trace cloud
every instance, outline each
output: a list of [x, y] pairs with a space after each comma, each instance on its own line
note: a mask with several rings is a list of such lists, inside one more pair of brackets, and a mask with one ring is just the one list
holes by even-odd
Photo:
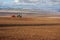
[[49, 5], [47, 6], [52, 5], [50, 6], [55, 5], [59, 5], [60, 4], [60, 0], [14, 0], [10, 2], [5, 2], [2, 4], [8, 4], [13, 5], [11, 4], [18, 5], [22, 5], [20, 4], [25, 5], [29, 5], [27, 4], [32, 5]]
[[25, 3], [35, 3], [39, 1], [40, 0], [15, 0], [15, 2], [20, 2], [20, 3], [24, 2]]
[[19, 0], [14, 0], [14, 2], [19, 3]]
[[50, 2], [54, 5], [60, 4], [60, 0], [50, 0]]
[[37, 1], [39, 0], [14, 0], [13, 5], [15, 2], [15, 5], [37, 5]]
[[31, 2], [38, 2], [40, 0], [28, 0]]
[[60, 0], [50, 0], [53, 2], [60, 2]]
[[0, 2], [0, 5], [4, 4], [2, 3], [4, 2]]
[[15, 0], [8, 2], [4, 1], [6, 2], [0, 2], [0, 7], [1, 5], [6, 6], [6, 5], [9, 6], [13, 6], [11, 7], [17, 6], [22, 7], [20, 6], [27, 7], [29, 8], [29, 5], [31, 8], [31, 5], [34, 9], [34, 6], [38, 8], [45, 9], [59, 9], [60, 5], [59, 7], [60, 3], [60, 0]]
[[40, 6], [38, 5], [45, 6], [51, 6], [56, 5], [60, 5], [60, 0], [13, 0], [9, 2], [0, 2], [0, 5], [37, 5]]

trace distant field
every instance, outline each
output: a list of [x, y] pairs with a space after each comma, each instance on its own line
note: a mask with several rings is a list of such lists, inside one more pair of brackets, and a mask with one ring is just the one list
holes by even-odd
[[41, 17], [37, 18], [39, 17], [35, 18], [19, 18], [15, 17], [17, 18], [9, 17], [0, 17], [0, 24], [56, 24], [54, 23], [58, 24], [56, 23], [60, 24], [60, 18], [51, 18], [45, 17]]
[[[4, 26], [2, 26], [4, 27], [0, 26], [0, 40], [60, 40], [60, 25], [45, 25], [47, 26], [44, 25], [42, 26], [6, 26], [8, 27]], [[36, 18], [19, 18], [5, 17], [0, 17], [0, 24], [60, 24], [60, 18], [48, 18], [44, 17]]]

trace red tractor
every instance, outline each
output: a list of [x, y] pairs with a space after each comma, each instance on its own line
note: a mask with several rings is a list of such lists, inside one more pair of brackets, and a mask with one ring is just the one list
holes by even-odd
[[12, 15], [12, 17], [17, 17], [14, 15]]

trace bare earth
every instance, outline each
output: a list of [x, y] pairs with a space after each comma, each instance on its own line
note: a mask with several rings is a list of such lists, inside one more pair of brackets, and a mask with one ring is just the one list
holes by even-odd
[[[4, 27], [0, 26], [0, 40], [60, 40], [60, 25], [45, 25], [41, 26], [2, 26]], [[60, 18], [43, 18], [45, 17], [37, 18], [19, 18], [5, 17], [0, 17], [0, 24], [60, 24]]]

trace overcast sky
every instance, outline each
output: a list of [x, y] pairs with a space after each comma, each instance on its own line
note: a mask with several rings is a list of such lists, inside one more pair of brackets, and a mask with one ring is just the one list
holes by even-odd
[[[60, 10], [60, 0], [0, 0], [0, 9], [2, 5], [3, 6], [15, 7], [16, 6], [18, 8], [17, 6], [22, 7], [25, 8], [23, 7], [28, 8], [35, 8], [33, 7], [40, 9], [38, 8], [43, 9], [47, 9], [56, 10]], [[21, 6], [19, 6], [19, 5], [20, 5]]]

